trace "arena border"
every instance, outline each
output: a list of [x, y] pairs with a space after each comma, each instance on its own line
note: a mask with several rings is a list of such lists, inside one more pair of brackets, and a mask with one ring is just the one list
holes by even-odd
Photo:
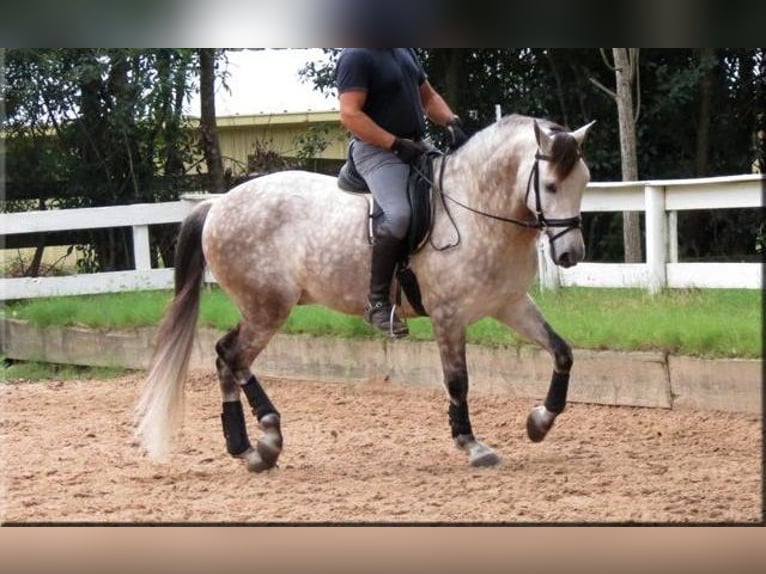
[[[575, 350], [575, 364], [570, 394], [571, 402], [670, 409], [681, 408], [762, 414], [762, 361], [755, 359], [710, 359], [668, 355], [660, 352], [632, 352]], [[398, 383], [442, 387], [441, 370], [437, 346], [431, 342], [379, 339], [367, 340], [278, 334], [256, 361], [257, 372], [262, 376], [349, 383], [382, 380]], [[37, 326], [21, 320], [3, 319], [0, 328], [0, 353], [10, 359], [79, 365], [145, 369], [151, 357], [155, 328], [145, 327], [114, 331], [77, 327]], [[548, 355], [538, 347], [502, 348], [468, 345], [467, 354], [472, 392], [501, 394], [532, 399], [544, 398], [552, 367]], [[190, 368], [213, 370], [214, 344], [223, 332], [203, 327], [198, 332]]]

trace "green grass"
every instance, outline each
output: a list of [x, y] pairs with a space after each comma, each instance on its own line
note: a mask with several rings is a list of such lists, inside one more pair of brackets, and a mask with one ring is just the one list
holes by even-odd
[[4, 382], [9, 381], [40, 381], [55, 380], [59, 381], [89, 379], [105, 379], [114, 378], [126, 374], [128, 370], [118, 368], [96, 367], [82, 367], [70, 365], [61, 365], [48, 363], [30, 362], [8, 362], [0, 356], [0, 381]]
[[23, 319], [40, 326], [58, 325], [65, 326], [81, 326], [114, 329], [158, 324], [172, 296], [168, 291], [148, 291], [146, 292], [130, 292], [92, 296], [48, 298], [24, 301], [8, 305], [4, 312], [5, 317]]
[[[594, 349], [665, 351], [670, 353], [697, 356], [761, 358], [762, 352], [761, 291], [754, 290], [668, 290], [653, 297], [643, 290], [567, 288], [556, 292], [534, 292], [533, 296], [551, 325], [577, 348]], [[158, 324], [171, 297], [169, 291], [33, 300], [11, 304], [3, 312], [5, 316], [24, 319], [39, 325], [81, 325], [99, 328], [122, 328]], [[351, 338], [370, 338], [378, 336], [363, 320], [316, 306], [295, 308], [283, 329], [285, 333], [328, 335]], [[216, 288], [205, 288], [199, 324], [222, 329], [231, 328], [240, 315], [222, 291]], [[482, 320], [469, 328], [469, 342], [495, 346], [518, 346], [526, 341], [495, 320]], [[429, 319], [409, 320], [412, 340], [432, 340], [432, 331]]]
[[640, 290], [588, 289], [565, 289], [558, 293], [538, 297], [538, 302], [552, 325], [579, 348], [633, 350], [661, 350], [676, 354], [707, 356], [760, 358], [762, 354], [762, 337], [761, 292], [756, 290], [668, 290], [654, 297]]

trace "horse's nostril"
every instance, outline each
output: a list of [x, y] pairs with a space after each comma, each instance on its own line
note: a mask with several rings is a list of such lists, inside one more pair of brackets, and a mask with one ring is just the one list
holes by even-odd
[[574, 263], [572, 260], [569, 252], [565, 252], [560, 255], [558, 262], [559, 265], [565, 268], [571, 267]]

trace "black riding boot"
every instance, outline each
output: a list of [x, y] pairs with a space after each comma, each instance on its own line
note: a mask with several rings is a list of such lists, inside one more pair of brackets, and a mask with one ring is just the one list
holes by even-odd
[[372, 248], [372, 259], [370, 285], [370, 290], [364, 316], [369, 323], [392, 337], [403, 337], [409, 334], [407, 325], [398, 318], [390, 302], [391, 283], [398, 258], [403, 248], [402, 241], [391, 239], [378, 239]]

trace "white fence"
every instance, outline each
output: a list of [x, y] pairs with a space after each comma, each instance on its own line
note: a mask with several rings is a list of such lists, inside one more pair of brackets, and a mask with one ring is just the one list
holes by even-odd
[[180, 223], [193, 208], [200, 196], [188, 195], [182, 201], [148, 204], [138, 204], [109, 207], [39, 211], [0, 214], [0, 231], [3, 236], [16, 234], [55, 231], [126, 227], [132, 227], [135, 270], [62, 276], [40, 277], [0, 278], [0, 300], [8, 300], [58, 296], [173, 288], [173, 269], [153, 269], [151, 265], [149, 235], [149, 225]]
[[591, 183], [586, 190], [582, 207], [583, 212], [645, 211], [646, 238], [645, 245], [646, 263], [636, 264], [601, 263], [582, 263], [567, 270], [556, 267], [547, 256], [547, 245], [541, 241], [541, 261], [540, 272], [542, 285], [551, 289], [560, 286], [611, 287], [640, 287], [655, 292], [663, 287], [678, 288], [737, 288], [760, 289], [762, 285], [762, 265], [758, 263], [678, 263], [677, 215], [679, 211], [744, 208], [761, 208], [763, 188], [766, 178], [761, 174], [698, 179], [630, 182]]
[[[762, 267], [760, 263], [678, 263], [677, 212], [683, 210], [706, 209], [761, 208], [761, 197], [764, 178], [761, 174], [702, 179], [637, 182], [591, 183], [586, 191], [582, 208], [583, 212], [646, 211], [646, 264], [584, 263], [565, 271], [556, 267], [542, 254], [541, 281], [544, 286], [639, 287], [655, 291], [663, 287], [746, 288], [759, 289], [762, 285]], [[132, 227], [136, 270], [52, 277], [0, 279], [0, 300], [171, 288], [173, 284], [173, 269], [151, 269], [148, 226], [180, 222], [203, 196], [189, 195], [176, 202], [96, 208], [0, 214], [0, 235], [53, 231], [122, 227]], [[541, 242], [541, 255], [547, 247]]]

